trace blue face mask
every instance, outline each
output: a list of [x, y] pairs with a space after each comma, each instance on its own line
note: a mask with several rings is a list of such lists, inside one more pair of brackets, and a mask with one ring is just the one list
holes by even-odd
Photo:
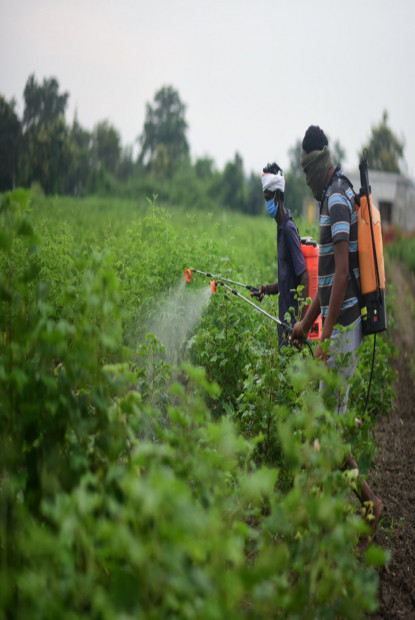
[[268, 213], [271, 218], [275, 219], [276, 216], [278, 211], [279, 203], [276, 206], [273, 199], [266, 201], [266, 208]]

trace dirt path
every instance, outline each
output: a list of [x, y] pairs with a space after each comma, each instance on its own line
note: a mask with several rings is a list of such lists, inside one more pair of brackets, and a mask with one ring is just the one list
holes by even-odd
[[393, 340], [399, 352], [397, 358], [390, 362], [398, 374], [395, 385], [396, 398], [389, 422], [384, 418], [380, 418], [375, 434], [379, 449], [369, 480], [385, 505], [385, 512], [376, 537], [376, 542], [391, 551], [392, 559], [388, 566], [379, 572], [379, 611], [371, 617], [376, 619], [415, 618], [415, 278], [400, 264], [393, 262], [389, 265], [388, 282], [395, 282], [395, 317], [396, 325], [390, 328]]

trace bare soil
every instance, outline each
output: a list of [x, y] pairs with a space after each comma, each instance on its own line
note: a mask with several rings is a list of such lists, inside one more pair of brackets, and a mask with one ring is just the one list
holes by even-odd
[[380, 418], [375, 430], [375, 436], [379, 450], [373, 467], [368, 479], [375, 492], [383, 501], [385, 508], [376, 536], [376, 543], [391, 551], [391, 562], [379, 571], [379, 610], [370, 617], [377, 620], [384, 619], [415, 619], [415, 309], [415, 277], [401, 263], [391, 262], [388, 266], [388, 281], [393, 283], [395, 301], [394, 306], [394, 323], [390, 328], [393, 341], [398, 350], [397, 358], [391, 360], [391, 365], [398, 372], [394, 388], [396, 397], [389, 421], [384, 417]]

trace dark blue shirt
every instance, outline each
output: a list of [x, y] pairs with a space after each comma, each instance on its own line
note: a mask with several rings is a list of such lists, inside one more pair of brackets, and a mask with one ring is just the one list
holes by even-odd
[[[296, 288], [299, 283], [300, 277], [306, 270], [305, 260], [301, 248], [299, 236], [297, 229], [292, 219], [290, 210], [287, 210], [283, 220], [277, 231], [278, 267], [279, 312], [279, 319], [286, 323], [285, 314], [290, 307], [294, 307], [294, 315], [289, 322], [292, 326], [297, 319], [296, 316], [298, 313], [298, 302], [294, 299]], [[282, 342], [284, 330], [279, 326], [279, 341]]]

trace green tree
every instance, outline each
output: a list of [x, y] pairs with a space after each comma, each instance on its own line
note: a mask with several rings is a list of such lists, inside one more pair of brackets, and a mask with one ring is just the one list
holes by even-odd
[[34, 182], [39, 182], [46, 194], [57, 193], [63, 193], [65, 189], [65, 184], [67, 172], [70, 162], [70, 153], [68, 141], [68, 129], [62, 117], [57, 119], [47, 129], [45, 125], [41, 125], [38, 129], [34, 129], [24, 136], [24, 141], [25, 151], [23, 156], [25, 185], [29, 185]]
[[153, 177], [157, 179], [162, 179], [169, 176], [170, 162], [168, 151], [166, 146], [163, 142], [157, 145], [156, 150], [150, 164], [150, 170]]
[[303, 212], [303, 205], [305, 198], [312, 198], [311, 193], [305, 181], [305, 176], [299, 177], [290, 169], [284, 174], [286, 183], [285, 186], [285, 206], [290, 209], [293, 216], [301, 216]]
[[28, 79], [24, 91], [24, 96], [25, 106], [23, 118], [23, 130], [26, 132], [33, 128], [37, 129], [43, 125], [48, 129], [57, 119], [65, 114], [69, 93], [65, 93], [59, 94], [59, 85], [57, 80], [53, 77], [48, 79], [44, 78], [42, 86], [37, 83], [33, 73]]
[[302, 145], [302, 139], [297, 139], [296, 143], [291, 147], [289, 148], [288, 153], [290, 165], [290, 169], [293, 174], [297, 177], [303, 177], [304, 175], [303, 171], [301, 167], [300, 160]]
[[46, 193], [63, 191], [69, 163], [70, 152], [67, 141], [68, 131], [64, 115], [69, 95], [68, 93], [59, 94], [59, 84], [55, 78], [44, 79], [42, 86], [37, 83], [35, 78], [32, 74], [28, 79], [24, 91], [25, 108], [23, 118], [23, 145], [21, 162], [22, 180], [25, 185], [29, 185], [34, 181], [39, 181]]
[[222, 183], [222, 200], [224, 205], [234, 210], [246, 212], [245, 188], [243, 164], [243, 160], [239, 154], [235, 153], [234, 161], [226, 164], [223, 174]]
[[214, 160], [209, 157], [197, 158], [194, 166], [196, 175], [200, 179], [204, 179], [211, 178], [213, 174], [214, 170]]
[[382, 119], [379, 124], [372, 127], [372, 133], [367, 144], [362, 150], [367, 149], [368, 153], [367, 157], [369, 168], [377, 170], [400, 173], [399, 161], [403, 159], [404, 153], [404, 141], [397, 138], [388, 125], [388, 114], [385, 109]]
[[251, 172], [250, 176], [247, 183], [248, 188], [247, 203], [247, 212], [252, 215], [259, 215], [265, 211], [263, 194], [262, 187], [262, 183], [260, 175]]
[[133, 149], [131, 145], [128, 145], [121, 150], [119, 159], [119, 163], [117, 171], [117, 175], [118, 179], [122, 182], [126, 182], [134, 173], [136, 169], [135, 164], [133, 160]]
[[98, 123], [95, 127], [93, 133], [93, 147], [95, 162], [96, 166], [102, 166], [109, 172], [113, 174], [116, 172], [120, 161], [121, 147], [121, 142], [119, 132], [106, 120], [105, 120]]
[[68, 136], [69, 160], [69, 164], [66, 177], [65, 188], [65, 192], [77, 195], [83, 195], [86, 187], [92, 164], [92, 136], [90, 132], [81, 127], [75, 114], [74, 120]]
[[291, 210], [293, 215], [298, 216], [302, 214], [303, 208], [303, 202], [306, 197], [311, 197], [311, 193], [306, 184], [305, 176], [300, 164], [300, 160], [302, 140], [298, 138], [296, 142], [288, 151], [290, 166], [289, 170], [284, 174], [286, 182], [285, 193], [286, 206]]
[[[170, 177], [178, 167], [183, 159], [189, 155], [189, 147], [186, 136], [187, 124], [185, 118], [185, 105], [181, 102], [178, 92], [170, 86], [164, 86], [155, 95], [153, 105], [147, 104], [146, 109], [146, 117], [142, 135], [138, 138], [142, 148], [139, 157], [139, 164], [145, 164], [148, 170], [152, 170], [152, 163], [154, 159], [165, 162], [165, 174]], [[159, 173], [159, 164], [156, 169]], [[162, 144], [164, 148], [160, 148]]]
[[0, 96], [0, 191], [14, 189], [16, 184], [16, 180], [19, 151], [21, 144], [21, 123], [15, 111], [15, 107], [16, 103], [13, 99], [8, 103], [4, 97]]

